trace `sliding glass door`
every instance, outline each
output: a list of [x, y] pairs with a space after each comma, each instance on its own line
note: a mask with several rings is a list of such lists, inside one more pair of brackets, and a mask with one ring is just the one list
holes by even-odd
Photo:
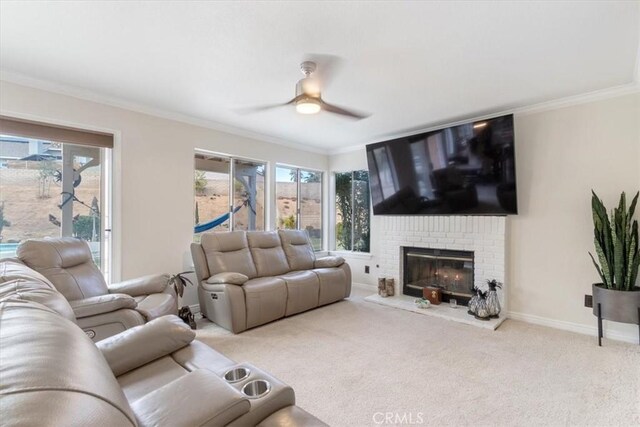
[[106, 215], [109, 211], [104, 194], [108, 186], [105, 177], [106, 160], [110, 153], [111, 149], [6, 135], [0, 135], [0, 258], [15, 256], [15, 250], [21, 241], [32, 238], [61, 237], [74, 237], [88, 242], [95, 262], [106, 273], [109, 265], [104, 243], [105, 233], [109, 232]]

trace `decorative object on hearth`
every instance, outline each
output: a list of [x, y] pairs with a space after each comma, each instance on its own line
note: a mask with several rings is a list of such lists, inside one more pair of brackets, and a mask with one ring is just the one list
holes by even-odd
[[478, 297], [476, 309], [475, 314], [475, 319], [482, 320], [486, 321], [490, 320], [490, 316], [486, 298], [487, 296], [487, 292], [479, 290], [478, 293]]
[[452, 298], [450, 299], [449, 300], [450, 308], [456, 309], [457, 307], [457, 300]]
[[487, 284], [489, 288], [486, 299], [487, 309], [488, 309], [490, 318], [498, 318], [501, 311], [501, 308], [497, 292], [497, 288], [502, 288], [502, 284], [493, 278], [492, 280], [487, 280]]
[[394, 296], [395, 294], [395, 279], [393, 278], [385, 278], [387, 296]]
[[431, 304], [438, 305], [441, 303], [441, 289], [437, 287], [424, 287], [423, 292], [423, 298], [429, 300]]
[[194, 285], [192, 281], [187, 277], [187, 274], [195, 273], [192, 271], [186, 271], [173, 275], [166, 275], [169, 286], [172, 286], [179, 297], [183, 297], [184, 289], [187, 285]]
[[477, 308], [478, 294], [479, 289], [474, 285], [473, 287], [472, 285], [471, 291], [473, 295], [469, 301], [467, 306], [468, 308], [468, 314], [473, 315], [475, 316]]
[[385, 293], [385, 297], [386, 295], [386, 282], [385, 278], [378, 278], [378, 295], [382, 296], [383, 290]]
[[640, 245], [637, 220], [632, 220], [640, 192], [636, 193], [628, 210], [626, 203], [626, 195], [622, 191], [618, 207], [613, 209], [609, 218], [607, 210], [596, 194], [592, 190], [592, 213], [594, 225], [594, 243], [599, 265], [593, 255], [589, 254], [603, 282], [592, 284], [593, 300], [593, 313], [598, 317], [598, 344], [601, 345], [601, 340], [603, 336], [602, 319], [639, 325], [640, 336], [640, 287], [635, 286], [640, 264]]
[[423, 309], [429, 308], [431, 305], [430, 301], [424, 298], [419, 298], [414, 300], [415, 303], [418, 308]]

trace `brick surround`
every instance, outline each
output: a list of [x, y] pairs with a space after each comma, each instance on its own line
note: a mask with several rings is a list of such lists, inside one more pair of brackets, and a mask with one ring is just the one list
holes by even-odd
[[[475, 285], [486, 289], [486, 281], [493, 278], [505, 284], [505, 235], [506, 217], [488, 216], [374, 216], [374, 224], [379, 236], [380, 273], [385, 277], [393, 277], [396, 282], [396, 294], [402, 292], [401, 247], [405, 246], [474, 251]], [[499, 293], [502, 306], [505, 307], [504, 291]]]

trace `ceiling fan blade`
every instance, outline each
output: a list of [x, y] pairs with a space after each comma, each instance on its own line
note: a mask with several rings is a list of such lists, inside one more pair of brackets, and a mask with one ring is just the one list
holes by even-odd
[[359, 112], [352, 111], [324, 102], [326, 101], [321, 101], [322, 109], [325, 111], [337, 114], [342, 115], [358, 120], [366, 118], [370, 116], [370, 114], [363, 113]]
[[246, 107], [234, 109], [238, 114], [250, 114], [264, 111], [293, 104], [301, 97], [297, 96], [285, 103], [275, 104], [262, 105], [260, 106]]

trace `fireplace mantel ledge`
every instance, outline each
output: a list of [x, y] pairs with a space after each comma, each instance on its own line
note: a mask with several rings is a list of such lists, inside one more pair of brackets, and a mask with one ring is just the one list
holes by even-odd
[[384, 298], [376, 294], [365, 297], [366, 301], [386, 306], [429, 316], [437, 317], [490, 330], [496, 330], [506, 319], [506, 315], [502, 314], [499, 318], [486, 321], [479, 320], [468, 314], [465, 306], [459, 306], [455, 309], [450, 307], [448, 303], [444, 303], [439, 305], [433, 305], [429, 308], [423, 309], [416, 307], [415, 302], [415, 297], [403, 295], [398, 295]]

